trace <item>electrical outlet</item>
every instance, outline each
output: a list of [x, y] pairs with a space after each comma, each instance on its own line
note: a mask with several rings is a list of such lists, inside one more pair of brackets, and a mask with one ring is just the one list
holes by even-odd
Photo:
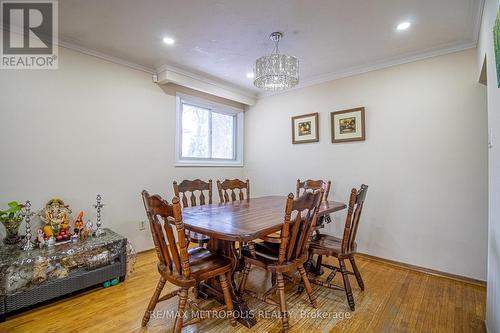
[[139, 230], [145, 230], [146, 221], [142, 220], [144, 221], [140, 221], [139, 224]]

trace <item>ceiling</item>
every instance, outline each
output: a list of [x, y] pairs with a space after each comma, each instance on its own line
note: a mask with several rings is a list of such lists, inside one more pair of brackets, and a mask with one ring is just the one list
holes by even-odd
[[[311, 83], [386, 63], [396, 63], [416, 57], [474, 47], [477, 39], [483, 0], [256, 0], [78, 0], [59, 1], [59, 25], [60, 39], [69, 44], [101, 53], [154, 70], [163, 65], [170, 65], [208, 78], [222, 80], [230, 85], [253, 93], [258, 91], [246, 74], [252, 72], [255, 59], [272, 51], [272, 45], [267, 36], [274, 31], [283, 31], [285, 36], [280, 46], [281, 52], [297, 56], [300, 60], [300, 74], [301, 84]], [[408, 21], [413, 24], [408, 31], [396, 31], [396, 25], [403, 21]], [[175, 38], [175, 45], [169, 46], [161, 42], [164, 36]]]

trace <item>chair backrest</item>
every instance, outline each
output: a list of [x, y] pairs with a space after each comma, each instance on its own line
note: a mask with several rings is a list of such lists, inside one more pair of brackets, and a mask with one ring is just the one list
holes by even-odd
[[232, 201], [249, 199], [250, 195], [250, 184], [248, 178], [245, 182], [241, 180], [237, 179], [233, 179], [231, 180], [227, 179], [222, 182], [217, 179], [217, 185], [220, 201], [222, 203], [226, 203]]
[[327, 201], [330, 190], [331, 185], [331, 181], [317, 180], [313, 180], [307, 179], [309, 180], [302, 181], [299, 179], [297, 180], [296, 191], [296, 195], [299, 196], [303, 193], [313, 191], [313, 192], [322, 189], [324, 190], [323, 201]]
[[[165, 266], [168, 273], [180, 275], [186, 278], [190, 277], [189, 255], [187, 250], [188, 244], [185, 238], [184, 226], [182, 219], [181, 207], [178, 198], [174, 197], [171, 204], [164, 200], [158, 195], [150, 196], [148, 192], [144, 190], [142, 196], [158, 258], [161, 264]], [[175, 238], [172, 223], [175, 225], [177, 236], [177, 243]]]
[[[195, 180], [183, 180], [179, 185], [175, 180], [173, 183], [173, 187], [175, 196], [181, 199], [182, 205], [184, 207], [201, 205], [205, 205], [207, 203], [204, 191], [207, 191], [208, 199], [208, 204], [212, 204], [212, 179], [207, 182], [197, 179]], [[199, 197], [199, 201], [197, 201], [196, 192], [199, 192], [198, 199]], [[189, 196], [189, 202], [188, 199], [188, 194]]]
[[363, 183], [358, 191], [354, 187], [351, 192], [346, 220], [344, 229], [341, 249], [342, 253], [346, 253], [353, 248], [358, 228], [360, 218], [368, 187], [368, 186]]
[[278, 264], [282, 264], [307, 255], [307, 252], [310, 244], [313, 231], [315, 227], [319, 210], [324, 193], [323, 189], [313, 192], [307, 192], [295, 199], [291, 192], [288, 196], [285, 211], [284, 221], [281, 232], [281, 238], [279, 250]]

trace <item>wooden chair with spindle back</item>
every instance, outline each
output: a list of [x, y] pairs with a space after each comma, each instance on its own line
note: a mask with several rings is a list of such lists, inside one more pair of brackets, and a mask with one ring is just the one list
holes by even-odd
[[317, 180], [313, 180], [307, 179], [309, 180], [302, 181], [299, 179], [297, 180], [296, 189], [296, 196], [300, 196], [302, 191], [302, 193], [310, 191], [316, 191], [321, 189], [325, 190], [324, 191], [323, 201], [327, 201], [330, 190], [331, 185], [331, 181]]
[[[245, 292], [246, 284], [250, 270], [252, 265], [262, 268], [276, 275], [277, 284], [273, 283], [272, 287], [261, 296], [251, 291], [246, 292], [262, 301], [280, 308], [283, 331], [287, 333], [289, 328], [288, 315], [285, 294], [284, 273], [300, 273], [302, 283], [308, 294], [311, 303], [315, 308], [317, 304], [303, 264], [308, 260], [308, 250], [324, 192], [322, 189], [313, 193], [309, 192], [295, 199], [292, 193], [287, 197], [284, 221], [280, 233], [281, 237], [270, 242], [255, 243], [251, 242], [243, 249], [243, 253], [245, 265], [239, 287], [239, 293]], [[279, 304], [269, 297], [278, 290], [280, 300]]]
[[[202, 247], [188, 249], [188, 243], [185, 237], [184, 225], [182, 219], [181, 206], [176, 196], [170, 204], [157, 195], [150, 196], [147, 191], [142, 191], [142, 197], [149, 222], [155, 247], [159, 261], [157, 267], [160, 274], [160, 279], [142, 320], [142, 327], [146, 326], [157, 303], [179, 295], [179, 304], [173, 330], [176, 333], [181, 332], [183, 326], [194, 324], [200, 320], [183, 324], [183, 313], [187, 304], [196, 310], [201, 310], [196, 302], [188, 298], [188, 290], [192, 287], [196, 288], [201, 281], [217, 277], [224, 294], [225, 306], [221, 307], [226, 309], [232, 325], [236, 324], [232, 313], [233, 307], [231, 296], [231, 285], [228, 281], [232, 267], [232, 263], [230, 259], [213, 253]], [[167, 281], [181, 288], [160, 297], [166, 281]], [[174, 235], [173, 227], [176, 229], [177, 241]]]
[[[193, 180], [184, 180], [178, 184], [175, 180], [173, 183], [174, 195], [180, 199], [182, 203], [182, 207], [191, 207], [199, 205], [212, 204], [212, 182], [211, 178], [208, 182], [203, 181], [199, 179]], [[208, 243], [209, 237], [195, 232], [188, 231], [188, 240], [193, 243], [204, 244]], [[196, 195], [198, 192], [198, 201]], [[205, 197], [204, 191], [207, 193]]]
[[[238, 179], [234, 179], [230, 180], [226, 179], [222, 182], [219, 180], [216, 182], [220, 200], [220, 203], [225, 203], [246, 200], [250, 199], [250, 183], [248, 179], [244, 183], [244, 181]], [[245, 242], [238, 242], [238, 248], [241, 256], [241, 249]]]
[[[298, 178], [296, 185], [296, 197], [298, 197], [302, 194], [309, 192], [314, 192], [322, 189], [324, 192], [323, 201], [327, 201], [330, 190], [331, 185], [331, 181], [315, 180], [308, 180], [302, 181]], [[325, 222], [330, 224], [331, 220], [329, 215], [319, 217], [316, 226], [316, 233], [318, 228], [322, 228]], [[261, 238], [264, 240], [267, 241], [272, 241], [273, 238], [280, 238], [280, 233], [276, 232]], [[318, 261], [321, 262], [321, 257], [318, 257]]]
[[[322, 189], [326, 192], [323, 197], [323, 201], [327, 201], [328, 197], [331, 187], [331, 181], [319, 180], [314, 180], [308, 179], [304, 181], [297, 179], [296, 185], [296, 189], [297, 197], [301, 193], [312, 191], [316, 191]], [[315, 232], [318, 234], [320, 233], [319, 229], [324, 227], [324, 225], [332, 222], [330, 215], [326, 215], [318, 218]], [[315, 269], [315, 273], [320, 276], [321, 270], [322, 256], [318, 255]]]
[[233, 202], [239, 200], [248, 200], [250, 196], [250, 183], [248, 179], [245, 182], [241, 180], [237, 179], [233, 179], [231, 180], [227, 179], [222, 182], [217, 179], [217, 185], [220, 201], [222, 203]]
[[[359, 190], [353, 189], [351, 191], [346, 220], [344, 228], [343, 237], [339, 238], [325, 234], [317, 234], [313, 237], [309, 251], [311, 258], [314, 254], [337, 257], [339, 263], [339, 267], [327, 264], [322, 264], [323, 267], [329, 268], [331, 272], [325, 281], [321, 281], [317, 278], [311, 279], [311, 282], [328, 288], [345, 291], [350, 308], [354, 311], [355, 305], [348, 275], [355, 275], [359, 287], [364, 291], [364, 284], [359, 270], [355, 262], [354, 254], [356, 253], [357, 245], [355, 241], [358, 229], [361, 214], [366, 196], [368, 186], [363, 184]], [[337, 271], [341, 272], [343, 279], [344, 289], [331, 283]], [[344, 262], [345, 258], [349, 260], [352, 266], [353, 272], [348, 271]]]

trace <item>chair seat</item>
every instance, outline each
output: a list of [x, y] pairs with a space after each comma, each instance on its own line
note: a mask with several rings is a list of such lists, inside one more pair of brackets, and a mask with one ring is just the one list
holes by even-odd
[[[317, 254], [321, 254], [334, 256], [338, 256], [341, 252], [342, 243], [342, 239], [337, 237], [325, 234], [316, 234], [313, 238], [310, 245], [310, 252]], [[352, 247], [348, 253], [352, 253], [356, 252], [357, 246], [356, 242], [354, 242]]]
[[[201, 247], [188, 249], [189, 261], [191, 276], [193, 279], [199, 282], [231, 270], [232, 264], [230, 259], [226, 257], [212, 253], [211, 251]], [[165, 274], [165, 267], [159, 263], [159, 270]], [[166, 279], [171, 280], [167, 276]], [[171, 275], [171, 272], [166, 274]]]
[[281, 240], [281, 232], [276, 232], [269, 234], [265, 236], [261, 237], [261, 239], [267, 242], [275, 243], [279, 243]]
[[209, 277], [215, 276], [220, 274], [220, 272], [225, 270], [230, 271], [232, 263], [230, 259], [226, 257], [212, 253], [212, 252], [204, 248], [200, 247], [188, 249], [190, 267], [191, 275], [197, 280], [203, 280]]
[[274, 263], [278, 260], [279, 248], [279, 244], [272, 243], [266, 242], [262, 242], [260, 243], [255, 243], [254, 245], [256, 254], [255, 259], [251, 254], [249, 248], [246, 246], [242, 248], [242, 252], [244, 256], [250, 258], [258, 260], [266, 264], [270, 264]]
[[208, 243], [209, 239], [209, 237], [205, 235], [191, 231], [188, 231], [187, 234], [190, 242], [196, 243], [199, 244], [203, 244]]

